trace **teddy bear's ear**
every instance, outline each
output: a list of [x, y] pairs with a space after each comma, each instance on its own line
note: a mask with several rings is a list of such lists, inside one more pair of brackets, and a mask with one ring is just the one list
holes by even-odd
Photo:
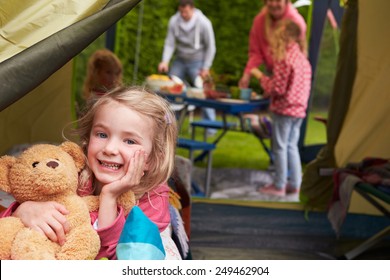
[[16, 160], [16, 158], [11, 156], [2, 156], [0, 159], [0, 189], [8, 193], [12, 192], [11, 191], [9, 180], [9, 172]]
[[62, 149], [70, 155], [71, 155], [75, 162], [76, 166], [78, 168], [78, 172], [79, 171], [84, 168], [85, 164], [85, 156], [80, 146], [75, 143], [70, 141], [65, 141], [67, 142], [63, 142], [60, 146]]

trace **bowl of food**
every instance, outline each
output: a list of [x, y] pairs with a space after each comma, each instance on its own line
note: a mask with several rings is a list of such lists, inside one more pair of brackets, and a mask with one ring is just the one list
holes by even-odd
[[195, 98], [204, 99], [206, 98], [205, 95], [203, 88], [200, 88], [190, 87], [187, 89], [186, 96], [190, 98]]
[[167, 88], [172, 87], [176, 84], [175, 83], [174, 81], [170, 79], [170, 77], [166, 75], [154, 74], [149, 76], [146, 79], [146, 86], [150, 88], [151, 90], [156, 91], [160, 91], [162, 87], [163, 88]]

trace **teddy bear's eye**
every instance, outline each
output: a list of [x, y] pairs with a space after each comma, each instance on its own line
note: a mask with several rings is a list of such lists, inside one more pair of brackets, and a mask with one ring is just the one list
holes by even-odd
[[32, 164], [33, 168], [35, 168], [39, 163], [40, 162], [35, 162]]

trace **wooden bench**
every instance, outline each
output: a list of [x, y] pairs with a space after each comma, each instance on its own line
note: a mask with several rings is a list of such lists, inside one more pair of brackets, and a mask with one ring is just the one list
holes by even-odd
[[215, 144], [211, 143], [184, 138], [178, 138], [177, 145], [177, 147], [181, 148], [186, 149], [189, 151], [189, 158], [192, 163], [194, 163], [194, 151], [202, 151], [207, 153], [207, 164], [205, 180], [204, 187], [205, 196], [209, 196], [212, 166], [212, 153], [216, 146]]

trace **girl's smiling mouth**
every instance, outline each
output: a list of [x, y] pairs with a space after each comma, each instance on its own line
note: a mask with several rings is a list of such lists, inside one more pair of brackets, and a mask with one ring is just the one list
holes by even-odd
[[122, 164], [110, 163], [99, 160], [97, 161], [101, 164], [100, 165], [106, 168], [112, 169], [113, 170], [117, 170], [121, 168], [122, 166]]

